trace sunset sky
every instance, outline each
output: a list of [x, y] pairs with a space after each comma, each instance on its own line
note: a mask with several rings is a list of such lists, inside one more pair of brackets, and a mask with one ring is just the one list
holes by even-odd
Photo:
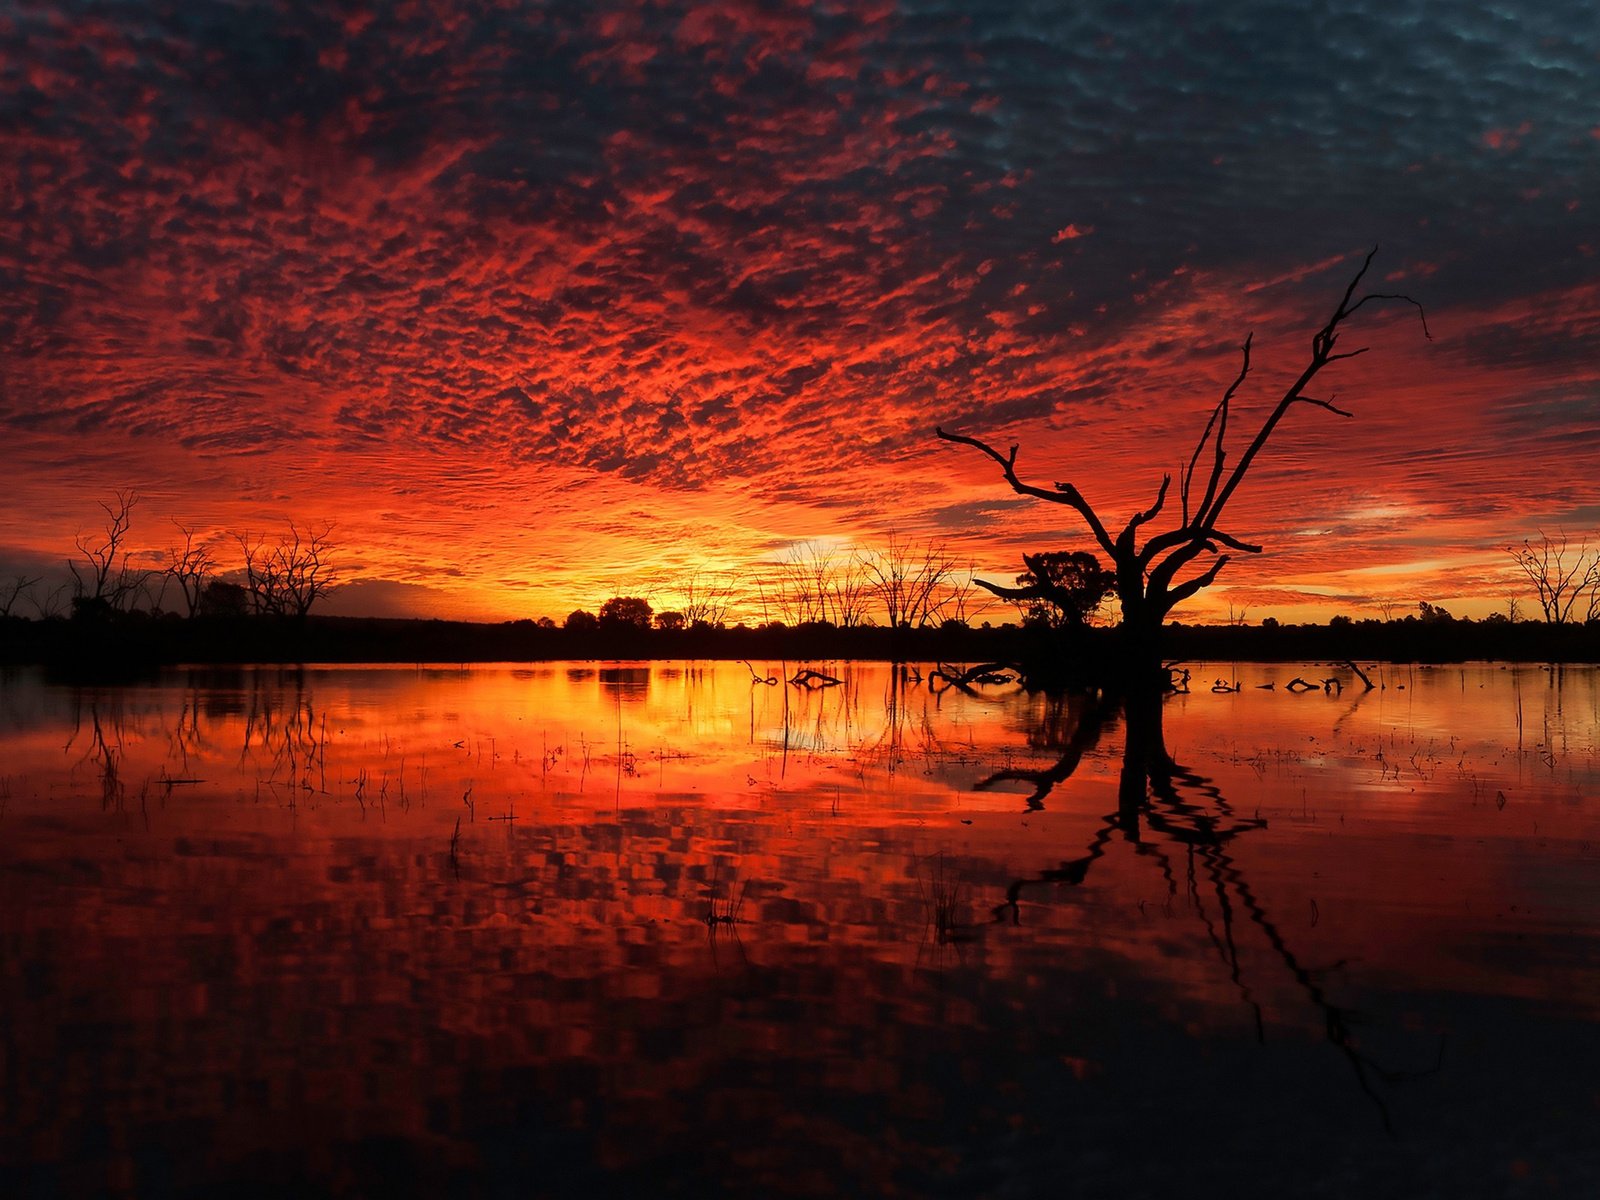
[[694, 568], [748, 575], [808, 538], [848, 547], [935, 535], [997, 580], [1016, 574], [1022, 550], [1088, 548], [1070, 511], [1010, 496], [991, 462], [934, 439], [934, 424], [1021, 447], [1021, 472], [1040, 483], [1069, 478], [1119, 527], [1189, 450], [1252, 330], [1257, 368], [1235, 419], [1242, 430], [1305, 361], [1309, 341], [1368, 248], [1380, 246], [1371, 282], [1424, 303], [1433, 341], [1403, 306], [1365, 313], [1346, 339], [1373, 353], [1333, 369], [1328, 387], [1353, 418], [1299, 409], [1238, 496], [1231, 532], [1266, 545], [1177, 616], [1317, 619], [1427, 600], [1482, 616], [1519, 591], [1504, 546], [1543, 530], [1600, 538], [1600, 28], [1591, 3], [1103, 3], [907, 2], [277, 4], [129, 2], [7, 5], [0, 13], [0, 455], [9, 501], [0, 512], [0, 572], [53, 570], [117, 488], [139, 490], [131, 545], [155, 554], [174, 541], [173, 518], [225, 543], [231, 532], [333, 521], [347, 587], [328, 611], [503, 618], [564, 614], [630, 592], [672, 607], [675, 581]]

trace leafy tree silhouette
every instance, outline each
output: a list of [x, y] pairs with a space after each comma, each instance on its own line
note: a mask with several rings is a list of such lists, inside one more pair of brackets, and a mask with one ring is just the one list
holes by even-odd
[[651, 623], [652, 607], [646, 600], [636, 597], [619, 597], [611, 598], [604, 602], [598, 614], [598, 623], [601, 628], [614, 631], [629, 630], [649, 630]]
[[1016, 577], [1016, 587], [1006, 587], [979, 579], [977, 585], [1019, 606], [1028, 622], [1056, 628], [1081, 627], [1115, 589], [1116, 575], [1104, 568], [1093, 554], [1082, 551], [1062, 551], [1022, 555], [1028, 569]]

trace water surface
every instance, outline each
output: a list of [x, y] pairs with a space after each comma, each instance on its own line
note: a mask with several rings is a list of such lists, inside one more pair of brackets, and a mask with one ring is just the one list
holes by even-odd
[[1122, 719], [1083, 697], [1051, 700], [993, 682], [963, 693], [919, 668], [815, 664], [843, 681], [818, 690], [786, 685], [794, 664], [571, 664], [528, 667], [172, 670], [148, 685], [86, 689], [13, 673], [0, 682], [0, 1186], [5, 1195], [1058, 1195], [1599, 1195], [1600, 1181], [1600, 671], [1492, 666], [1384, 669], [1368, 692], [1346, 671], [1307, 665], [1211, 664], [1164, 710], [1171, 779], [1129, 801]]

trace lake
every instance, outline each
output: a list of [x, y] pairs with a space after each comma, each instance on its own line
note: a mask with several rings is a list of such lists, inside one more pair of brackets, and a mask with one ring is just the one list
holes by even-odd
[[173, 669], [142, 685], [85, 687], [18, 670], [0, 676], [0, 1187], [6, 1196], [1078, 1195], [1597, 1196], [1600, 1177], [1600, 669], [1493, 665], [1369, 668], [1371, 691], [1347, 670], [1307, 664], [1203, 664], [1163, 712], [1170, 771], [1130, 776], [1124, 719], [1092, 698], [1030, 696], [1001, 678], [955, 687], [931, 665], [807, 664], [838, 684], [794, 686], [795, 663]]

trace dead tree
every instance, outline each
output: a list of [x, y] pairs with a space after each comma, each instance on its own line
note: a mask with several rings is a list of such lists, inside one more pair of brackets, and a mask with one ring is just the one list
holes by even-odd
[[727, 577], [706, 575], [698, 570], [691, 570], [676, 588], [682, 600], [677, 609], [683, 614], [685, 624], [691, 628], [718, 627], [724, 624], [734, 598], [734, 585]]
[[16, 574], [6, 583], [0, 586], [0, 619], [11, 617], [17, 605], [24, 598], [30, 596], [35, 586], [42, 582], [42, 576], [31, 577], [24, 574]]
[[1539, 544], [1526, 539], [1521, 546], [1508, 547], [1507, 551], [1534, 588], [1545, 622], [1552, 624], [1565, 624], [1577, 621], [1592, 621], [1600, 617], [1600, 551], [1590, 551], [1586, 542], [1582, 542], [1573, 550], [1564, 531], [1555, 539], [1541, 531]]
[[303, 530], [291, 521], [288, 533], [273, 544], [245, 533], [237, 538], [244, 556], [246, 583], [252, 610], [257, 615], [303, 620], [314, 604], [328, 594], [337, 584], [337, 576], [332, 561], [335, 549], [331, 541], [332, 525]]
[[871, 590], [880, 603], [888, 628], [914, 628], [936, 623], [949, 601], [952, 584], [957, 578], [958, 566], [939, 542], [929, 539], [921, 548], [891, 532], [885, 549], [864, 556], [862, 562]]
[[777, 600], [784, 622], [793, 626], [817, 623], [836, 622], [830, 604], [830, 595], [838, 562], [837, 550], [818, 541], [795, 544], [776, 564], [778, 575]]
[[1224, 512], [1258, 457], [1290, 410], [1303, 403], [1348, 418], [1351, 413], [1308, 391], [1321, 372], [1334, 363], [1366, 353], [1367, 348], [1338, 350], [1345, 324], [1366, 306], [1390, 300], [1414, 305], [1430, 338], [1421, 304], [1402, 294], [1358, 291], [1376, 252], [1374, 247], [1351, 280], [1329, 319], [1312, 335], [1310, 359], [1282, 395], [1237, 458], [1230, 461], [1227, 443], [1233, 400], [1250, 373], [1252, 336], [1243, 341], [1241, 367], [1213, 409], [1178, 480], [1179, 517], [1174, 527], [1152, 534], [1156, 520], [1166, 509], [1173, 476], [1164, 475], [1151, 507], [1133, 514], [1119, 532], [1113, 532], [1075, 484], [1061, 481], [1049, 489], [1022, 480], [1016, 471], [1017, 444], [1004, 453], [978, 438], [935, 429], [939, 439], [976, 448], [998, 464], [1007, 483], [1018, 493], [1074, 509], [1112, 565], [1121, 609], [1122, 661], [1118, 675], [1133, 691], [1162, 687], [1169, 676], [1161, 667], [1160, 634], [1165, 617], [1173, 608], [1213, 583], [1233, 552], [1256, 554], [1263, 548], [1235, 536], [1223, 526]]
[[775, 562], [774, 598], [783, 620], [790, 625], [823, 623], [845, 628], [860, 626], [866, 622], [872, 593], [862, 555], [817, 541], [794, 544], [785, 556]]
[[147, 573], [130, 567], [125, 544], [131, 525], [131, 514], [139, 498], [135, 491], [117, 491], [114, 503], [99, 502], [107, 520], [99, 536], [79, 533], [74, 541], [83, 561], [69, 560], [68, 566], [73, 578], [73, 609], [78, 614], [119, 612], [133, 605], [147, 581]]
[[174, 520], [176, 527], [183, 536], [182, 547], [168, 547], [168, 564], [164, 572], [166, 578], [177, 585], [183, 597], [187, 616], [193, 618], [198, 611], [206, 585], [215, 570], [215, 561], [208, 547], [195, 541], [195, 531]]

